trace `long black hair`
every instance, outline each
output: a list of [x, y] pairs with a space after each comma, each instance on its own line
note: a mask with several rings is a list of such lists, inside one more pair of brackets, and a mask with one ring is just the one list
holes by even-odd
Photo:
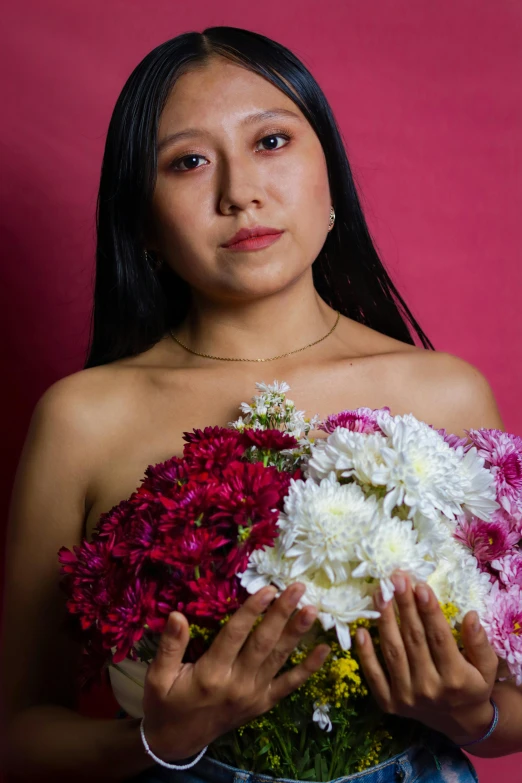
[[281, 90], [299, 107], [318, 137], [324, 151], [336, 221], [312, 267], [315, 287], [321, 297], [336, 310], [382, 333], [407, 343], [415, 344], [410, 327], [426, 348], [434, 349], [392, 282], [373, 244], [362, 210], [346, 153], [333, 113], [320, 87], [302, 62], [287, 48], [263, 35], [237, 27], [220, 26], [178, 35], [156, 47], [135, 67], [119, 95], [109, 124], [102, 165], [96, 212], [97, 245], [96, 250], [96, 273], [89, 348], [85, 368], [106, 364], [148, 350], [186, 317], [190, 301], [190, 288], [167, 264], [155, 272], [154, 253], [151, 264], [144, 256], [145, 241], [156, 177], [157, 161], [156, 148], [159, 119], [173, 84], [187, 70], [203, 66], [215, 55], [225, 57], [262, 76]]

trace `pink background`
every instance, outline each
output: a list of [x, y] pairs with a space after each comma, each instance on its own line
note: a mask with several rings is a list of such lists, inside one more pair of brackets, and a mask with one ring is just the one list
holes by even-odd
[[[94, 241], [94, 210], [105, 134], [113, 106], [127, 76], [142, 57], [156, 45], [182, 32], [221, 24], [245, 27], [272, 37], [291, 48], [313, 72], [331, 103], [343, 133], [370, 227], [391, 275], [438, 351], [448, 351], [473, 363], [485, 374], [493, 388], [507, 429], [522, 434], [519, 397], [522, 386], [521, 338], [522, 228], [522, 102], [520, 98], [522, 7], [516, 0], [384, 0], [319, 3], [306, 0], [213, 3], [196, 0], [192, 3], [84, 0], [27, 0], [3, 6], [0, 57], [4, 116], [0, 131], [3, 154], [0, 213], [3, 226], [0, 292], [0, 358], [4, 380], [3, 453], [1, 508], [4, 520], [14, 472], [33, 406], [46, 388], [57, 379], [81, 369], [87, 342]], [[520, 756], [476, 762], [482, 783], [498, 780], [521, 781]], [[97, 694], [84, 709], [112, 711], [113, 705], [106, 694]]]

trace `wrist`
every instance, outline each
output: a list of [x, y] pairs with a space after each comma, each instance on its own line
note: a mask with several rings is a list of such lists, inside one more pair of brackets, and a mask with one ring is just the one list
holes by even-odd
[[495, 709], [489, 697], [487, 701], [464, 710], [453, 713], [450, 719], [448, 729], [443, 731], [450, 740], [456, 744], [462, 746], [466, 746], [479, 741], [485, 736], [491, 726], [495, 716]]
[[191, 743], [189, 748], [185, 741], [180, 748], [177, 743], [172, 743], [172, 733], [167, 741], [149, 727], [149, 721], [146, 726], [144, 718], [139, 724], [139, 728], [143, 751], [151, 759], [149, 751], [156, 757], [169, 764], [182, 764], [189, 763], [201, 752], [203, 745]]

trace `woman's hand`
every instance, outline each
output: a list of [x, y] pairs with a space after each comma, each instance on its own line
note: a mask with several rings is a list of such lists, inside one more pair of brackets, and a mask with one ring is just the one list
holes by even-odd
[[[330, 651], [328, 645], [318, 645], [303, 662], [284, 673], [276, 676], [290, 654], [316, 619], [317, 610], [309, 605], [295, 613], [296, 606], [306, 589], [300, 582], [289, 587], [273, 602], [276, 591], [273, 587], [264, 588], [248, 598], [220, 631], [211, 646], [195, 664], [181, 663], [189, 640], [189, 628], [186, 618], [181, 613], [173, 612], [162, 635], [156, 656], [147, 669], [143, 701], [145, 734], [151, 750], [163, 760], [175, 762], [193, 755], [219, 736], [249, 721], [272, 708], [281, 699], [302, 685], [310, 675], [319, 669]], [[267, 609], [266, 615], [252, 632], [253, 627], [260, 614]]]
[[378, 623], [380, 643], [388, 677], [379, 662], [369, 632], [363, 629], [357, 629], [357, 647], [361, 665], [370, 688], [383, 711], [418, 720], [433, 729], [445, 734], [459, 745], [479, 738], [487, 729], [493, 717], [493, 708], [489, 700], [495, 681], [498, 661], [475, 612], [468, 612], [463, 621], [461, 633], [464, 649], [464, 655], [459, 649], [432, 590], [424, 583], [418, 584], [414, 592], [407, 575], [398, 572], [393, 579], [400, 626], [391, 602], [384, 605], [380, 591], [376, 594], [376, 607], [381, 613]]

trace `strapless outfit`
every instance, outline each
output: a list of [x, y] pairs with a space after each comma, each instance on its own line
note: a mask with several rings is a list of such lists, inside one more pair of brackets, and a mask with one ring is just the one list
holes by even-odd
[[[416, 783], [477, 783], [479, 777], [467, 756], [442, 734], [433, 732], [420, 744], [414, 744], [400, 753], [364, 771], [336, 778], [334, 783]], [[285, 778], [275, 778], [263, 773], [257, 773], [227, 765], [210, 757], [210, 750], [198, 763], [188, 770], [175, 771], [154, 763], [150, 768], [127, 780], [126, 783], [275, 783], [313, 783], [313, 781], [296, 781]], [[142, 706], [143, 686], [146, 664], [126, 659], [118, 664], [119, 670], [110, 665], [109, 671], [113, 693], [121, 708], [116, 717], [123, 719], [127, 717], [142, 718]]]

